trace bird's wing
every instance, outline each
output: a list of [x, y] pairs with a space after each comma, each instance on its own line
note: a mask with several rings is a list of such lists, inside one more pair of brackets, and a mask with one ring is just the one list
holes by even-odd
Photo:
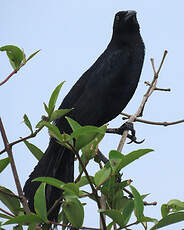
[[[122, 92], [122, 86], [125, 85], [123, 81], [127, 81], [126, 71], [127, 71], [129, 61], [129, 55], [128, 48], [124, 50], [118, 50], [110, 52], [107, 51], [103, 53], [90, 69], [84, 74], [86, 81], [81, 92], [78, 94], [79, 98], [75, 98], [75, 103], [71, 106], [75, 109], [71, 113], [71, 117], [76, 120], [83, 125], [88, 125], [86, 124], [95, 125], [101, 124], [102, 123], [97, 121], [103, 121], [103, 118], [105, 123], [107, 119], [103, 116], [106, 112], [107, 107], [106, 100], [108, 100], [107, 96], [114, 94], [114, 98], [111, 97], [113, 103], [116, 99], [118, 92], [118, 90]], [[71, 89], [71, 95], [76, 96]], [[109, 117], [106, 118], [109, 120]]]
[[64, 99], [62, 103], [59, 108], [76, 108], [81, 102], [90, 91], [94, 91], [93, 86], [95, 83], [95, 87], [101, 88], [102, 87], [103, 89], [103, 81], [111, 81], [111, 77], [113, 77], [126, 67], [129, 57], [129, 53], [128, 49], [120, 50], [116, 50], [112, 51], [107, 48], [104, 52], [97, 60], [81, 77], [75, 84], [71, 89]]

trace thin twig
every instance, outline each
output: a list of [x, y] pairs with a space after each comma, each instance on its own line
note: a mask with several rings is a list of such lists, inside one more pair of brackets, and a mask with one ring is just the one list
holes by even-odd
[[[143, 97], [142, 101], [138, 109], [135, 114], [131, 116], [128, 120], [128, 122], [134, 122], [135, 119], [139, 116], [143, 114], [143, 111], [146, 103], [148, 99], [154, 90], [156, 86], [158, 75], [164, 62], [165, 58], [167, 54], [167, 51], [165, 51], [159, 67], [157, 72], [155, 69], [154, 61], [155, 60], [151, 59], [151, 62], [154, 74], [154, 77], [147, 91]], [[120, 141], [119, 145], [117, 149], [120, 153], [121, 152], [128, 134], [128, 131], [124, 131], [124, 132]]]
[[153, 206], [157, 205], [157, 202], [156, 201], [152, 202], [148, 202], [144, 201], [143, 204], [146, 206]]
[[[161, 88], [155, 87], [154, 91], [155, 90], [162, 91], [170, 92], [172, 90], [169, 88]], [[148, 81], [143, 82], [148, 86], [150, 86], [151, 83]]]
[[[35, 132], [34, 132], [27, 136], [23, 138], [20, 138], [20, 139], [13, 142], [9, 143], [9, 147], [11, 147], [19, 143], [24, 141], [25, 140], [35, 137], [41, 130], [43, 127], [38, 128]], [[6, 153], [6, 148], [4, 148], [1, 152], [0, 150], [0, 155], [4, 153], [5, 151]]]
[[[154, 125], [165, 126], [175, 125], [177, 124], [184, 123], [184, 119], [179, 120], [171, 122], [166, 122], [168, 121], [163, 122], [155, 121], [151, 121], [138, 118], [135, 118], [134, 122], [135, 121], [140, 122], [142, 123]], [[128, 117], [126, 118], [124, 119], [126, 119], [130, 118], [132, 115], [125, 113], [122, 112], [121, 114], [124, 116]]]
[[7, 152], [10, 159], [11, 167], [15, 182], [19, 196], [20, 198], [21, 196], [21, 202], [23, 206], [26, 213], [26, 214], [30, 214], [31, 213], [27, 203], [27, 201], [23, 194], [22, 188], [20, 182], [17, 171], [13, 156], [12, 151], [12, 147], [10, 146], [9, 145], [5, 130], [1, 119], [0, 117], [0, 130], [4, 144], [6, 151]]
[[134, 222], [125, 226], [122, 228], [121, 227], [116, 230], [119, 230], [124, 229], [129, 227], [135, 225], [139, 224], [141, 222], [135, 221], [137, 222]]
[[[49, 221], [50, 224], [52, 224], [65, 227], [69, 228], [73, 228], [73, 226], [59, 223], [53, 221]], [[93, 230], [103, 230], [98, 228], [88, 227], [83, 226], [81, 227], [80, 228], [80, 229]]]
[[7, 215], [11, 216], [12, 217], [16, 217], [14, 215], [1, 208], [0, 207], [0, 211], [1, 211]]
[[6, 83], [13, 75], [17, 73], [18, 70], [16, 68], [12, 73], [7, 76], [9, 77], [6, 77], [1, 83], [0, 81], [0, 86]]

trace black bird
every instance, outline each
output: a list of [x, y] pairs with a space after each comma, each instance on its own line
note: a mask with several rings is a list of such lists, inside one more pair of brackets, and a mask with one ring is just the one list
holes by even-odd
[[[67, 115], [78, 122], [82, 125], [87, 125], [100, 126], [108, 122], [117, 116], [126, 106], [132, 97], [137, 87], [141, 72], [144, 59], [144, 45], [139, 30], [139, 25], [137, 20], [135, 11], [121, 11], [115, 15], [112, 38], [106, 49], [93, 65], [85, 72], [72, 88], [64, 99], [59, 109], [68, 108], [75, 108]], [[38, 182], [30, 182], [35, 178], [42, 176], [48, 177], [47, 176], [56, 178], [64, 182], [72, 182], [74, 178], [74, 156], [72, 152], [58, 144], [52, 137], [44, 155], [31, 174], [24, 187], [24, 192], [29, 204], [30, 209], [34, 212], [34, 195], [40, 183]], [[61, 196], [61, 191], [51, 186], [47, 186], [46, 191], [47, 209], [49, 210], [57, 199]], [[55, 121], [55, 125], [59, 128], [61, 132], [71, 133], [71, 129], [68, 123], [64, 117], [63, 117]], [[49, 220], [57, 220], [57, 216], [60, 208], [59, 205], [49, 216]]]

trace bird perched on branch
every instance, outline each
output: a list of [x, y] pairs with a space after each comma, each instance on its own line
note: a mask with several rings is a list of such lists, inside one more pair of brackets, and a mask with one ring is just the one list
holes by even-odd
[[[137, 87], [141, 72], [144, 59], [144, 44], [141, 37], [135, 11], [121, 11], [116, 14], [114, 20], [112, 37], [110, 42], [105, 50], [102, 54], [96, 61], [81, 77], [71, 89], [64, 99], [59, 109], [70, 108], [75, 108], [67, 115], [77, 121], [81, 125], [87, 125], [100, 126], [115, 118], [126, 106], [132, 97]], [[34, 195], [40, 183], [38, 182], [30, 182], [37, 177], [53, 177], [65, 182], [73, 182], [74, 178], [74, 154], [69, 150], [57, 143], [54, 138], [51, 138], [49, 145], [45, 153], [31, 174], [24, 187], [24, 192], [30, 208], [34, 213]], [[61, 197], [61, 190], [49, 185], [46, 188], [46, 193], [47, 209], [49, 210], [57, 199]], [[71, 133], [71, 129], [64, 116], [55, 121], [55, 124], [62, 133]], [[51, 213], [48, 218], [51, 220], [57, 220], [57, 218], [60, 206], [57, 206]]]

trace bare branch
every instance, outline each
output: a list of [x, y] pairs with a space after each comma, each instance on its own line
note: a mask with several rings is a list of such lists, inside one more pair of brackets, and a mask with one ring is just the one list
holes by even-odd
[[22, 188], [20, 182], [17, 171], [13, 156], [12, 151], [12, 147], [10, 146], [9, 145], [5, 130], [1, 119], [0, 117], [0, 130], [4, 144], [6, 151], [7, 152], [10, 159], [11, 167], [15, 182], [20, 199], [21, 197], [21, 202], [23, 206], [26, 213], [26, 214], [30, 214], [31, 213], [27, 203], [27, 201], [23, 194]]
[[[29, 135], [23, 138], [20, 137], [20, 139], [15, 141], [8, 144], [9, 147], [11, 147], [19, 143], [24, 141], [25, 140], [35, 137], [41, 130], [43, 127], [38, 128], [34, 133], [32, 133]], [[1, 152], [0, 150], [0, 155], [5, 152], [6, 152], [6, 148], [4, 148]]]
[[12, 73], [7, 76], [1, 83], [0, 81], [0, 86], [6, 83], [13, 75], [17, 73], [18, 70], [16, 68]]
[[[172, 90], [169, 88], [161, 88], [155, 87], [154, 91], [155, 90], [162, 91], [170, 92]], [[143, 82], [146, 84], [144, 85], [150, 86], [152, 84], [148, 81]]]
[[[128, 120], [128, 122], [134, 122], [134, 121], [137, 117], [142, 115], [143, 113], [144, 108], [147, 101], [150, 96], [156, 87], [156, 86], [158, 75], [164, 62], [165, 58], [167, 54], [167, 51], [165, 51], [163, 56], [162, 60], [158, 69], [158, 71], [155, 70], [154, 61], [155, 60], [151, 59], [152, 66], [154, 74], [153, 80], [152, 81], [146, 93], [143, 97], [142, 101], [138, 109], [135, 114], [131, 116]], [[119, 145], [117, 149], [120, 153], [121, 152], [123, 147], [128, 134], [128, 131], [124, 131], [124, 132], [120, 141]]]
[[0, 207], [0, 211], [1, 211], [7, 215], [12, 217], [16, 217], [14, 215], [1, 208]]
[[157, 205], [157, 202], [156, 201], [152, 202], [150, 202], [150, 203], [145, 201], [143, 202], [145, 206], [153, 206]]
[[[164, 122], [155, 121], [151, 121], [138, 118], [135, 118], [134, 122], [135, 121], [140, 122], [142, 123], [154, 125], [165, 126], [175, 125], [177, 124], [184, 123], [184, 119], [179, 120], [171, 122], [164, 121]], [[130, 118], [132, 115], [125, 113], [121, 112], [123, 113], [120, 113], [128, 118], [124, 118], [126, 119]]]

